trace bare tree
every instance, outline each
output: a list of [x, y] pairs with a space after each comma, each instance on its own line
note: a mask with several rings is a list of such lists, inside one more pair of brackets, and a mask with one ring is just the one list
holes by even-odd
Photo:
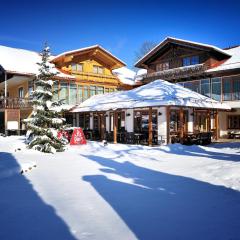
[[135, 62], [136, 62], [151, 50], [157, 45], [157, 43], [152, 41], [147, 41], [143, 42], [143, 43], [139, 49], [140, 50], [135, 51]]

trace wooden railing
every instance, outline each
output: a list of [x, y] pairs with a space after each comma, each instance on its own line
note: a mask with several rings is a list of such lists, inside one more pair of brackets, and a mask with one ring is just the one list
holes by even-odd
[[1, 98], [0, 96], [0, 109], [11, 108], [11, 109], [22, 108], [31, 108], [32, 104], [30, 100], [31, 99], [25, 98], [3, 98], [5, 97]]
[[182, 67], [161, 71], [145, 74], [142, 77], [144, 81], [151, 81], [157, 79], [171, 80], [176, 79], [184, 78], [197, 75], [204, 73], [207, 68], [207, 66], [203, 64], [196, 64], [198, 65], [194, 65]]

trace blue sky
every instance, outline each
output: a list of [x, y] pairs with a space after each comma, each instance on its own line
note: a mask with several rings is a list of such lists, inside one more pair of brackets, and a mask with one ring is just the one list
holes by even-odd
[[64, 0], [18, 1], [16, 0], [0, 1], [1, 10], [0, 33], [0, 44], [15, 47], [23, 48], [31, 50], [40, 51], [45, 41], [48, 41], [53, 53], [57, 54], [67, 50], [71, 50], [96, 44], [100, 44], [125, 62], [131, 67], [134, 63], [135, 53], [144, 41], [150, 41], [159, 42], [167, 36], [171, 36], [216, 45], [220, 47], [225, 47], [240, 44], [240, 1], [235, 0], [201, 1], [160, 1], [150, 0], [140, 1], [124, 1], [102, 1], [88, 0], [84, 1]]

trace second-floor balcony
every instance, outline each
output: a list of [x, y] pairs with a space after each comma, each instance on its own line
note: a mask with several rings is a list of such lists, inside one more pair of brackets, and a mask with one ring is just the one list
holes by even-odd
[[16, 109], [21, 108], [19, 109], [26, 108], [31, 108], [32, 104], [30, 99], [28, 98], [14, 98], [6, 97], [8, 98], [2, 97], [0, 97], [0, 109]]
[[204, 64], [195, 64], [197, 65], [193, 65], [175, 68], [151, 73], [144, 74], [141, 76], [143, 80], [147, 82], [152, 81], [157, 79], [170, 80], [185, 78], [195, 76], [202, 74], [207, 70], [207, 66]]

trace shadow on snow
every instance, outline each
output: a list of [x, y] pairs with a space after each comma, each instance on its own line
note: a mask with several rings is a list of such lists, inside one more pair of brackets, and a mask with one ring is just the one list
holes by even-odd
[[176, 239], [181, 240], [195, 239], [196, 240], [213, 240], [240, 239], [240, 224], [239, 220], [240, 212], [240, 193], [237, 191], [188, 178], [164, 173], [137, 166], [127, 161], [122, 163], [107, 158], [91, 155], [85, 155], [88, 159], [98, 163], [105, 168], [99, 169], [104, 173], [112, 173], [132, 180], [133, 184], [118, 181], [110, 179], [103, 175], [94, 175], [84, 176], [83, 179], [91, 184], [97, 191], [111, 206], [124, 221], [136, 236], [140, 240]]
[[[68, 226], [64, 222], [55, 212], [54, 208], [46, 204], [33, 188], [30, 182], [22, 175], [17, 174], [0, 179], [0, 239], [4, 240], [7, 239], [11, 240], [15, 239], [20, 240], [54, 239], [61, 240], [73, 240], [75, 239], [70, 232]], [[16, 172], [20, 168], [15, 158], [10, 153], [0, 152], [0, 174], [6, 172], [10, 175], [12, 171], [8, 172], [9, 168]]]

